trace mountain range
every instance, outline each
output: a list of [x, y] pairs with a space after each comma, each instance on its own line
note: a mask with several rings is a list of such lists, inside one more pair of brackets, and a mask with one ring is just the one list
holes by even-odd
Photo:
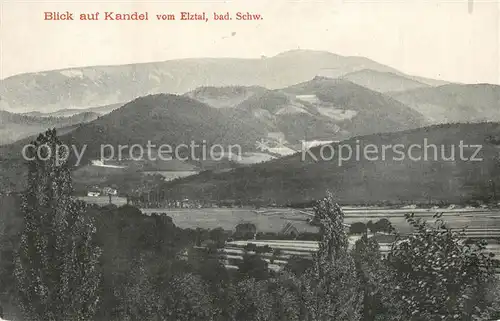
[[[484, 191], [486, 176], [494, 173], [494, 155], [498, 148], [488, 140], [484, 152], [489, 161], [480, 163], [361, 161], [335, 167], [331, 162], [304, 162], [297, 158], [304, 146], [350, 144], [361, 138], [365, 143], [392, 144], [398, 141], [409, 143], [427, 138], [438, 145], [461, 137], [477, 144], [485, 142], [486, 137], [498, 137], [498, 123], [484, 123], [485, 120], [500, 121], [500, 86], [488, 84], [459, 84], [408, 75], [363, 57], [347, 57], [325, 52], [298, 50], [259, 59], [201, 58], [119, 66], [85, 67], [18, 75], [2, 80], [0, 91], [0, 124], [1, 144], [13, 143], [0, 148], [0, 180], [3, 189], [21, 189], [24, 163], [20, 156], [21, 148], [38, 133], [50, 127], [58, 127], [61, 141], [80, 149], [86, 146], [83, 163], [75, 169], [78, 177], [88, 177], [90, 160], [99, 159], [101, 146], [138, 145], [145, 147], [150, 142], [156, 145], [167, 144], [173, 147], [193, 142], [211, 147], [217, 144], [242, 146], [243, 158], [238, 161], [225, 158], [216, 166], [213, 162], [195, 161], [192, 156], [182, 165], [203, 173], [165, 185], [170, 192], [180, 197], [265, 199], [283, 203], [320, 197], [329, 188], [347, 202], [360, 202], [360, 194], [368, 201], [424, 199], [430, 195], [441, 195], [445, 198], [466, 199]], [[150, 170], [160, 170], [170, 165], [149, 163]], [[257, 144], [266, 141], [267, 150]], [[311, 150], [317, 153], [321, 147], [315, 147]]]
[[[427, 121], [421, 114], [392, 98], [347, 81], [316, 76], [314, 79], [281, 89], [269, 90], [262, 87], [233, 87], [205, 90], [197, 90], [195, 96], [192, 92], [185, 95], [157, 94], [138, 98], [90, 122], [81, 124], [65, 135], [61, 137], [65, 143], [77, 146], [86, 145], [89, 159], [97, 157], [101, 145], [110, 144], [114, 146], [139, 144], [145, 147], [149, 141], [158, 144], [169, 144], [173, 146], [205, 141], [209, 144], [240, 145], [244, 151], [257, 152], [255, 144], [260, 139], [278, 140], [290, 148], [300, 148], [301, 140], [341, 140], [357, 135], [404, 130], [425, 126]], [[232, 107], [221, 107], [207, 104], [206, 94], [211, 97], [216, 93], [240, 102]], [[48, 121], [61, 118], [18, 115], [20, 119], [35, 119]], [[73, 115], [69, 120], [78, 117]], [[198, 99], [189, 98], [194, 96]]]
[[[302, 148], [302, 141], [342, 140], [357, 135], [403, 130], [426, 125], [425, 119], [414, 110], [389, 97], [344, 80], [316, 77], [309, 81], [277, 90], [270, 90], [260, 87], [256, 88], [236, 87], [230, 90], [221, 89], [226, 94], [231, 92], [248, 97], [232, 108], [217, 108], [192, 98], [188, 95], [156, 94], [138, 98], [90, 122], [67, 128], [60, 135], [61, 141], [69, 146], [74, 146], [80, 150], [85, 146], [85, 153], [80, 165], [85, 166], [92, 160], [101, 159], [101, 147], [105, 145], [113, 146], [116, 154], [120, 146], [140, 145], [144, 150], [151, 142], [157, 148], [165, 143], [173, 148], [182, 144], [195, 143], [209, 148], [218, 143], [228, 149], [232, 146], [240, 146], [241, 163], [253, 163], [286, 155]], [[5, 184], [16, 184], [23, 181], [12, 177], [19, 173], [16, 169], [20, 161], [22, 147], [33, 138], [26, 138], [12, 145], [0, 147], [2, 157], [0, 175]], [[271, 144], [267, 150], [258, 150], [257, 142], [263, 139], [269, 140]], [[215, 167], [206, 161], [196, 164], [199, 169]], [[124, 148], [122, 158], [130, 158], [130, 149]], [[231, 168], [235, 165], [231, 162], [223, 166]], [[37, 117], [44, 120], [53, 119], [49, 117]]]
[[[363, 57], [343, 56], [327, 52], [306, 50], [292, 50], [269, 58], [249, 59], [223, 58], [200, 58], [172, 60], [161, 62], [135, 64], [116, 66], [100, 66], [73, 68], [15, 75], [2, 80], [0, 88], [0, 109], [16, 112], [52, 112], [63, 109], [78, 109], [122, 103], [150, 94], [163, 93], [182, 94], [204, 86], [260, 86], [270, 89], [282, 88], [309, 80], [319, 75], [334, 78], [365, 69], [389, 73], [412, 78], [392, 68]], [[420, 78], [416, 80], [433, 86], [446, 82], [434, 80]]]
[[414, 110], [387, 96], [345, 80], [316, 76], [314, 79], [281, 89], [262, 91], [245, 100], [226, 112], [236, 118], [246, 119], [247, 123], [254, 123], [266, 128], [269, 133], [281, 138], [292, 145], [298, 145], [301, 141], [322, 140], [343, 140], [352, 136], [383, 132], [389, 132], [421, 127], [427, 124], [425, 117]]

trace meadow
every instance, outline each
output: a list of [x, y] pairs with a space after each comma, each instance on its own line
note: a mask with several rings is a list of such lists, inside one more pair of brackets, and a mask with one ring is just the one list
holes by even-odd
[[[261, 210], [233, 208], [204, 208], [202, 209], [142, 209], [143, 213], [147, 214], [155, 212], [164, 213], [172, 218], [175, 224], [182, 228], [206, 228], [210, 229], [220, 227], [229, 230], [234, 229], [237, 224], [249, 222], [255, 224], [259, 232], [279, 232], [287, 222], [292, 222], [299, 232], [316, 232], [317, 228], [309, 224], [306, 220], [307, 216], [294, 209], [277, 209]], [[382, 218], [388, 218], [399, 233], [407, 233], [412, 230], [406, 221], [404, 214], [414, 212], [416, 216], [427, 220], [430, 224], [434, 221], [432, 217], [436, 211], [419, 212], [418, 210], [395, 211], [388, 209], [375, 212], [376, 211], [345, 210], [345, 223], [350, 224], [357, 222], [362, 222], [366, 223], [370, 220], [374, 222]], [[442, 219], [446, 221], [450, 227], [460, 229], [466, 227], [474, 230], [478, 229], [486, 231], [500, 228], [500, 211], [491, 211], [484, 210], [472, 212], [468, 211], [462, 212], [458, 211], [444, 212]]]
[[[311, 225], [305, 220], [309, 217], [303, 213], [310, 213], [311, 209], [305, 211], [288, 208], [272, 208], [256, 210], [252, 208], [209, 208], [191, 209], [140, 209], [144, 214], [163, 213], [171, 217], [176, 225], [182, 228], [199, 228], [212, 229], [220, 227], [226, 230], [234, 230], [239, 223], [252, 223], [256, 225], [258, 231], [278, 233], [288, 222], [292, 222], [299, 232], [317, 232], [317, 227]], [[500, 229], [500, 210], [472, 209], [431, 209], [403, 209], [383, 208], [351, 207], [345, 206], [344, 210], [345, 214], [345, 223], [350, 224], [357, 222], [366, 223], [370, 220], [374, 222], [382, 218], [388, 218], [397, 231], [404, 234], [412, 231], [406, 220], [405, 213], [415, 213], [415, 216], [424, 219], [430, 223], [434, 222], [433, 215], [438, 212], [443, 212], [442, 218], [450, 227], [459, 229], [467, 227], [472, 230], [480, 230], [487, 234]], [[89, 203], [104, 205], [109, 203], [109, 196], [91, 197], [85, 196], [79, 198]], [[118, 206], [125, 205], [127, 200], [123, 197], [113, 196], [111, 202]]]

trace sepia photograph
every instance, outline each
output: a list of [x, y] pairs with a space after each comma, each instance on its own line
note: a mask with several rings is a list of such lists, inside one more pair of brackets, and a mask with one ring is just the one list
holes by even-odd
[[500, 321], [500, 0], [0, 0], [0, 321]]

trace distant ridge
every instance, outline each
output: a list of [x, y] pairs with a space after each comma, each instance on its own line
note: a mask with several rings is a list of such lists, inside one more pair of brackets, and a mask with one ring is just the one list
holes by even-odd
[[500, 86], [489, 84], [449, 84], [436, 87], [421, 88], [400, 92], [391, 92], [386, 94], [414, 109], [424, 115], [431, 121], [435, 123], [466, 122], [500, 121]]
[[271, 89], [282, 88], [308, 80], [327, 71], [328, 77], [337, 77], [364, 69], [394, 73], [403, 76], [401, 72], [367, 58], [343, 56], [323, 51], [303, 50], [294, 50], [282, 53], [273, 57], [252, 59], [232, 58], [194, 58], [112, 66], [101, 66], [73, 68], [15, 75], [1, 80], [0, 93], [0, 109], [18, 112], [40, 111], [46, 113], [68, 108], [79, 109], [120, 103], [150, 94], [163, 93], [182, 94], [204, 86], [259, 86]]
[[0, 110], [0, 145], [12, 143], [21, 139], [23, 139], [32, 135], [36, 135], [50, 128], [57, 128], [70, 127], [82, 123], [87, 123], [96, 119], [101, 115], [91, 112], [83, 112], [75, 114], [69, 117], [61, 117], [51, 116], [45, 117], [12, 113]]
[[87, 112], [96, 113], [94, 114], [104, 115], [120, 107], [126, 103], [119, 103], [106, 106], [94, 107], [83, 109], [70, 109], [72, 108], [57, 110], [59, 111], [43, 113], [38, 111], [23, 113], [22, 115], [34, 116], [43, 117], [70, 117], [80, 113]]
[[430, 84], [413, 79], [416, 77], [404, 76], [389, 72], [383, 72], [367, 69], [362, 70], [344, 75], [339, 78], [344, 79], [378, 92], [396, 92], [431, 86]]
[[[495, 143], [500, 136], [500, 123], [480, 123], [478, 124], [443, 124], [399, 132], [376, 134], [356, 137], [340, 143], [351, 147], [354, 151], [358, 140], [362, 146], [372, 144], [378, 147], [399, 144], [403, 144], [407, 147], [413, 144], [423, 144], [425, 138], [429, 144], [444, 146], [446, 155], [454, 155], [455, 161], [429, 160], [416, 161], [407, 157], [400, 161], [389, 149], [384, 159], [369, 160], [362, 157], [358, 159], [354, 157], [339, 166], [336, 158], [329, 160], [320, 158], [320, 146], [311, 149], [311, 154], [318, 156], [317, 161], [307, 154], [304, 160], [301, 153], [263, 163], [222, 173], [208, 172], [163, 185], [163, 190], [169, 198], [181, 197], [177, 193], [182, 192], [183, 197], [189, 198], [195, 194], [197, 198], [216, 199], [262, 200], [269, 203], [288, 204], [316, 200], [325, 196], [325, 191], [331, 191], [340, 203], [351, 204], [376, 204], [381, 202], [400, 203], [408, 202], [425, 203], [433, 202], [460, 203], [471, 201], [485, 201], [492, 198], [491, 185], [493, 181], [498, 186], [500, 182], [498, 159], [499, 144]], [[460, 140], [466, 144], [484, 146], [477, 155], [482, 161], [461, 160], [459, 148], [452, 150], [450, 146], [459, 146]], [[465, 157], [471, 157], [475, 150], [467, 147], [464, 152]], [[416, 149], [413, 158], [423, 157], [425, 151]], [[330, 144], [335, 148], [336, 144]]]

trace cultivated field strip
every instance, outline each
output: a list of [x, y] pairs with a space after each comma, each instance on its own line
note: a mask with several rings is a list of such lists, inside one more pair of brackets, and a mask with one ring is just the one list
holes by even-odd
[[[319, 245], [317, 241], [298, 241], [266, 240], [246, 240], [244, 241], [237, 241], [227, 242], [225, 247], [221, 249], [219, 254], [226, 267], [231, 268], [237, 268], [237, 263], [243, 259], [243, 255], [247, 252], [244, 248], [249, 244], [253, 244], [260, 247], [268, 245], [274, 252], [269, 253], [260, 253], [262, 259], [268, 263], [268, 267], [273, 270], [279, 270], [283, 268], [291, 257], [312, 258], [313, 253], [318, 252]], [[500, 258], [500, 244], [489, 244], [486, 248], [486, 252], [494, 253], [496, 258]], [[390, 251], [391, 243], [379, 243], [382, 255], [386, 255]], [[349, 244], [351, 249], [355, 241], [355, 238], [351, 238]], [[500, 267], [497, 272], [500, 274]], [[278, 254], [275, 250], [279, 250]], [[247, 253], [254, 253], [249, 251]]]

